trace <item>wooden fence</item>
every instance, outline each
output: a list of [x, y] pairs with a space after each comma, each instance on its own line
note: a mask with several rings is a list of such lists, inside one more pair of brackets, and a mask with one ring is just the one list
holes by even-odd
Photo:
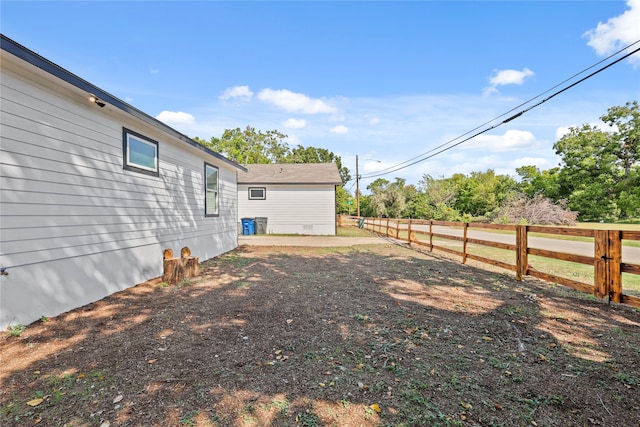
[[[338, 215], [338, 226], [358, 227], [430, 250], [437, 250], [460, 256], [464, 264], [469, 259], [503, 268], [514, 272], [518, 280], [527, 275], [566, 286], [620, 303], [640, 307], [640, 297], [623, 294], [622, 272], [640, 276], [640, 257], [630, 262], [622, 262], [622, 240], [640, 241], [640, 231], [581, 229], [565, 227], [486, 224], [423, 220], [379, 218], [368, 218]], [[594, 279], [592, 284], [586, 283], [537, 270], [529, 264], [529, 255], [593, 266]], [[546, 249], [530, 247], [530, 233], [541, 233], [545, 235], [585, 237], [592, 239], [593, 256], [582, 255]], [[502, 249], [515, 253], [515, 264], [472, 253], [468, 250], [470, 245]], [[512, 236], [500, 242], [469, 236], [471, 230], [490, 230], [497, 236]], [[457, 247], [447, 244], [447, 242], [457, 242]], [[503, 241], [512, 240], [515, 233], [515, 243]]]

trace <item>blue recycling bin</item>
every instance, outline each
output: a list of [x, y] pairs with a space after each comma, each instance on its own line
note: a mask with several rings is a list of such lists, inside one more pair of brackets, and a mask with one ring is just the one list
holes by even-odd
[[242, 225], [243, 235], [251, 235], [255, 234], [255, 222], [253, 218], [242, 218], [241, 221], [242, 221]]

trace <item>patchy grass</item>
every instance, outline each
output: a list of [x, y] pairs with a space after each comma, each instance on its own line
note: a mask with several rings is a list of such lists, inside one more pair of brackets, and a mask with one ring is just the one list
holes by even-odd
[[354, 227], [339, 227], [337, 231], [337, 236], [346, 237], [371, 237], [376, 235], [372, 232], [367, 230]]
[[179, 286], [162, 287], [157, 279], [56, 317], [32, 323], [18, 337], [7, 333], [0, 338], [0, 379], [3, 388], [0, 400], [0, 422], [3, 426], [56, 425], [214, 426], [530, 426], [639, 425], [640, 312], [627, 307], [603, 303], [563, 287], [529, 279], [519, 283], [509, 276], [392, 245], [385, 244], [345, 248], [307, 248], [243, 247], [202, 265], [201, 276]]
[[[577, 281], [592, 286], [594, 282], [594, 269], [593, 265], [582, 264], [538, 256], [530, 255], [529, 262], [536, 270]], [[515, 251], [508, 250], [470, 243], [466, 246], [468, 253], [503, 262], [515, 266]], [[640, 296], [640, 274], [622, 273], [623, 294]], [[434, 245], [456, 250], [461, 253], [463, 249], [463, 242], [454, 240], [435, 237], [432, 240]], [[561, 241], [581, 241], [593, 245], [593, 238], [586, 238], [571, 236], [563, 236], [553, 235], [553, 239]], [[422, 232], [416, 231], [415, 235], [424, 243], [429, 243], [429, 234]], [[623, 246], [640, 247], [640, 241], [623, 240]], [[640, 229], [640, 225], [621, 225], [619, 229], [636, 230]], [[600, 224], [602, 229], [618, 227], [617, 225], [607, 224]], [[529, 235], [550, 238], [549, 234], [531, 233]], [[475, 263], [473, 261], [469, 264], [485, 266], [483, 267], [490, 269], [494, 268], [487, 264]], [[494, 232], [498, 234], [514, 234], [510, 232], [497, 232], [493, 230], [482, 230], [486, 232]], [[450, 258], [461, 260], [461, 256], [451, 255], [445, 255]], [[407, 233], [404, 231], [400, 233], [400, 238], [407, 239]], [[427, 250], [429, 246], [423, 246], [423, 250]], [[588, 227], [583, 224], [583, 229]]]

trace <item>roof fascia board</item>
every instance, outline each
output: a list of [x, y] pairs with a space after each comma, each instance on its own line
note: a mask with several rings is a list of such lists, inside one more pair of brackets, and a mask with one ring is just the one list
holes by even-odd
[[198, 143], [187, 136], [170, 127], [162, 122], [106, 92], [76, 75], [23, 46], [2, 34], [0, 34], [0, 48], [5, 51], [54, 76], [79, 89], [86, 91], [95, 95], [101, 100], [162, 131], [201, 151], [242, 171], [248, 171], [245, 167]]

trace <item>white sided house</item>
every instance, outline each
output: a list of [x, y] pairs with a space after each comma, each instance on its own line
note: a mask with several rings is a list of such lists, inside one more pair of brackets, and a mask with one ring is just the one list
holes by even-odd
[[3, 274], [0, 278], [0, 327], [29, 323], [44, 316], [53, 316], [100, 299], [110, 294], [162, 275], [164, 248], [171, 248], [177, 255], [185, 245], [202, 261], [237, 248], [237, 171], [243, 167], [204, 147], [182, 134], [2, 35], [0, 48], [0, 264]]
[[343, 183], [335, 163], [308, 163], [306, 164], [255, 164], [245, 165], [246, 171], [238, 171], [238, 218], [266, 218], [266, 234], [336, 235], [336, 186]]

